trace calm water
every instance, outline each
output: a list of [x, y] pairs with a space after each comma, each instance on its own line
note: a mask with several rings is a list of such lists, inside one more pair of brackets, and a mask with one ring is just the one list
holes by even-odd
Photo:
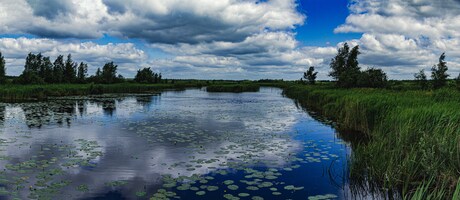
[[297, 107], [292, 100], [281, 96], [281, 89], [264, 88], [258, 93], [209, 93], [195, 88], [181, 92], [165, 92], [156, 96], [134, 95], [94, 97], [90, 98], [73, 98], [38, 103], [0, 104], [0, 199], [28, 198], [43, 199], [148, 199], [152, 197], [156, 199], [318, 199], [336, 198], [341, 199], [351, 198], [346, 175], [349, 146], [337, 137], [334, 129], [319, 122]]

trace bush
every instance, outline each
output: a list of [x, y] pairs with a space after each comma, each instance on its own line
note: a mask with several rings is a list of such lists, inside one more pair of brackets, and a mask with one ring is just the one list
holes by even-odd
[[384, 71], [380, 69], [370, 68], [366, 70], [362, 72], [361, 71], [358, 81], [358, 86], [361, 87], [379, 88], [383, 88], [386, 87], [387, 83], [387, 77]]
[[29, 71], [24, 71], [15, 81], [15, 83], [22, 84], [44, 84], [44, 80], [37, 75], [36, 73]]
[[103, 86], [99, 85], [97, 85], [91, 84], [88, 90], [88, 93], [93, 95], [98, 94], [103, 94]]

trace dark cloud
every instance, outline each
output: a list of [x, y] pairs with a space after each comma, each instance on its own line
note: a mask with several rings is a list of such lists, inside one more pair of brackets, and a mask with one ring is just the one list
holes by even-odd
[[109, 13], [116, 14], [123, 14], [128, 11], [127, 10], [126, 6], [122, 1], [106, 0], [102, 0], [105, 5], [107, 6]]
[[240, 30], [246, 27], [239, 27], [221, 20], [212, 17], [200, 16], [186, 13], [180, 14], [173, 13], [165, 16], [152, 16], [149, 18], [143, 18], [139, 21], [117, 27], [114, 33], [130, 38], [137, 38], [144, 39], [151, 43], [157, 43], [174, 44], [181, 43], [196, 44], [202, 42], [223, 41], [236, 42], [244, 40], [248, 35], [249, 33]]
[[66, 15], [73, 12], [73, 8], [72, 3], [68, 1], [58, 0], [26, 0], [27, 2], [33, 10], [33, 14], [40, 17], [44, 17], [50, 20], [54, 20], [55, 19], [60, 15]]

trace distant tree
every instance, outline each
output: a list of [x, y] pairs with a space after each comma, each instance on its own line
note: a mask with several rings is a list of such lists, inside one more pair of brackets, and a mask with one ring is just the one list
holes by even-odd
[[71, 54], [68, 54], [67, 59], [64, 66], [63, 77], [64, 78], [63, 82], [68, 83], [74, 83], [76, 79], [76, 74], [77, 64], [73, 62]]
[[100, 68], [98, 68], [95, 74], [95, 76], [100, 77], [102, 77], [102, 70], [101, 72]]
[[151, 69], [150, 67], [148, 68], [139, 69], [134, 79], [135, 82], [142, 83], [160, 83], [162, 78], [162, 75], [158, 73], [154, 73]]
[[315, 84], [315, 83], [317, 76], [318, 72], [314, 72], [315, 70], [316, 69], [312, 66], [306, 71], [308, 72], [304, 72], [304, 74], [303, 78], [309, 82], [311, 84]]
[[385, 72], [383, 70], [374, 68], [370, 68], [360, 73], [358, 84], [359, 87], [381, 88], [385, 87], [387, 84], [387, 76]]
[[40, 53], [36, 55], [31, 53], [30, 52], [26, 58], [26, 62], [24, 67], [24, 71], [35, 73], [38, 75], [41, 67], [42, 65], [43, 55], [42, 57], [41, 53]]
[[436, 89], [440, 88], [446, 85], [447, 83], [447, 79], [449, 75], [447, 73], [448, 68], [445, 61], [445, 53], [443, 53], [439, 58], [439, 62], [438, 64], [433, 66], [431, 70], [432, 72], [431, 79], [432, 77], [433, 83], [433, 88]]
[[459, 91], [460, 89], [460, 74], [459, 74], [456, 79], [455, 82], [456, 80], [456, 86]]
[[53, 71], [53, 82], [56, 83], [62, 83], [64, 78], [64, 67], [65, 69], [64, 61], [64, 57], [63, 55], [59, 55], [54, 62]]
[[334, 78], [333, 79], [337, 81], [337, 85], [341, 87], [347, 87], [345, 88], [353, 87], [357, 86], [357, 84], [360, 74], [360, 69], [358, 60], [358, 56], [360, 53], [359, 46], [354, 46], [351, 50], [346, 42], [342, 47], [338, 49], [338, 54], [331, 60], [330, 66], [332, 70], [329, 75]]
[[104, 83], [108, 84], [116, 82], [117, 76], [117, 67], [119, 67], [112, 62], [109, 62], [104, 65], [102, 71], [101, 76], [102, 80], [101, 78], [102, 83]]
[[414, 74], [414, 79], [415, 77], [416, 82], [422, 90], [423, 89], [427, 89], [428, 87], [428, 82], [427, 77], [425, 73], [424, 69], [421, 69], [419, 72]]
[[78, 70], [77, 75], [77, 82], [80, 83], [85, 83], [87, 74], [88, 68], [87, 64], [86, 64], [82, 62], [81, 62], [79, 66], [77, 72]]
[[5, 60], [1, 52], [0, 53], [0, 84], [4, 84], [6, 81], [6, 73]]
[[333, 58], [330, 64], [330, 66], [332, 70], [329, 75], [330, 76], [334, 79], [334, 80], [339, 81], [342, 74], [344, 73], [348, 57], [349, 53], [349, 47], [347, 43], [346, 43], [342, 46], [344, 47], [339, 48], [338, 51], [337, 55]]
[[26, 84], [41, 84], [45, 83], [43, 78], [39, 76], [41, 70], [40, 69], [44, 66], [43, 63], [43, 57], [40, 53], [36, 55], [31, 53], [30, 52], [26, 58], [26, 60], [23, 72], [18, 78], [15, 82], [15, 83]]
[[43, 60], [42, 65], [40, 68], [39, 76], [45, 81], [43, 82], [50, 83], [54, 83], [53, 65], [49, 57], [44, 57]]

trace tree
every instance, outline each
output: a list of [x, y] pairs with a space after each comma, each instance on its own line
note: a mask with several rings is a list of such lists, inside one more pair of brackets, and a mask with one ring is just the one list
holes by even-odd
[[459, 91], [460, 89], [460, 74], [459, 74], [456, 79], [455, 82], [456, 80], [456, 86]]
[[42, 65], [43, 57], [40, 53], [36, 55], [31, 53], [30, 52], [26, 58], [26, 62], [24, 67], [24, 71], [30, 72], [34, 73], [38, 75], [40, 71], [40, 69]]
[[439, 62], [438, 64], [433, 66], [431, 70], [432, 72], [431, 79], [432, 77], [433, 83], [433, 88], [436, 89], [440, 88], [446, 85], [448, 76], [450, 76], [446, 73], [448, 69], [448, 68], [445, 61], [445, 53], [443, 53], [439, 58]]
[[309, 68], [307, 72], [304, 72], [304, 76], [303, 78], [309, 82], [311, 84], [315, 84], [315, 83], [317, 76], [318, 72], [314, 72], [314, 70], [315, 70], [313, 66], [309, 67]]
[[358, 45], [352, 48], [351, 51], [347, 43], [345, 43], [344, 46], [338, 49], [338, 53], [335, 58], [332, 59], [330, 66], [332, 68], [332, 72], [328, 75], [332, 77], [337, 81], [337, 85], [341, 87], [345, 87], [347, 88], [356, 86], [360, 75], [360, 69], [358, 60], [358, 56], [360, 53]]
[[119, 67], [112, 62], [108, 62], [110, 63], [106, 63], [103, 67], [101, 75], [101, 82], [104, 83], [108, 84], [116, 82], [117, 76], [117, 67]]
[[77, 64], [73, 62], [72, 57], [71, 59], [71, 54], [68, 54], [67, 59], [64, 66], [63, 77], [64, 78], [63, 82], [68, 83], [74, 83], [76, 79], [76, 72]]
[[86, 64], [82, 62], [81, 62], [79, 66], [77, 72], [78, 70], [77, 75], [77, 79], [78, 83], [85, 83], [86, 78], [87, 74], [88, 68], [87, 64]]
[[1, 52], [0, 53], [0, 84], [4, 84], [6, 81], [6, 75], [5, 60]]
[[49, 57], [44, 57], [43, 60], [42, 65], [40, 68], [40, 77], [47, 83], [52, 83], [54, 82], [53, 65]]
[[63, 76], [64, 72], [65, 65], [64, 64], [64, 57], [63, 55], [59, 55], [54, 62], [53, 73], [53, 83], [62, 83], [64, 78]]
[[360, 73], [358, 84], [359, 87], [381, 88], [385, 87], [387, 84], [387, 76], [385, 72], [383, 70], [374, 68], [370, 68]]
[[38, 75], [40, 75], [41, 68], [45, 65], [43, 65], [43, 57], [40, 53], [36, 55], [31, 53], [30, 52], [26, 58], [26, 61], [24, 66], [24, 70], [22, 74], [20, 75], [16, 81], [17, 83], [24, 84], [42, 84], [44, 83], [44, 79]]
[[155, 73], [152, 71], [150, 67], [148, 68], [139, 69], [134, 79], [135, 82], [142, 83], [160, 83], [162, 78], [161, 74]]
[[343, 74], [345, 70], [345, 67], [346, 65], [349, 52], [349, 47], [347, 43], [346, 43], [342, 46], [344, 47], [339, 48], [338, 51], [337, 55], [332, 60], [330, 64], [330, 66], [332, 69], [332, 70], [329, 75], [330, 76], [335, 80], [338, 81], [340, 80], [341, 74]]
[[421, 69], [419, 72], [414, 74], [414, 77], [417, 83], [420, 87], [422, 89], [427, 89], [428, 87], [428, 82], [427, 77], [425, 73], [424, 69]]

